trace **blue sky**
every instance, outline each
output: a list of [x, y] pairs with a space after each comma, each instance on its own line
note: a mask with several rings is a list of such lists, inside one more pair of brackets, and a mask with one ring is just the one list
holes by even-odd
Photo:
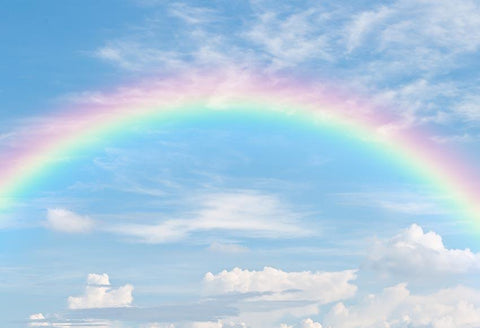
[[[143, 124], [107, 137], [94, 146], [73, 152], [41, 175], [12, 207], [0, 214], [0, 321], [4, 327], [55, 327], [228, 328], [468, 327], [480, 326], [480, 246], [477, 233], [435, 184], [346, 132], [322, 129], [282, 114], [254, 115], [229, 111], [191, 118], [175, 117], [161, 123]], [[454, 148], [474, 169], [480, 166], [480, 99], [479, 95], [480, 5], [475, 0], [328, 1], [193, 1], [127, 0], [123, 1], [13, 1], [2, 5], [0, 72], [0, 158], [5, 162], [19, 131], [35, 130], [35, 123], [67, 108], [80, 108], [123, 87], [178, 74], [236, 68], [256, 74], [278, 76], [297, 81], [304, 79], [371, 102], [373, 108], [398, 116], [401, 126], [429, 132], [429, 137], [447, 152]]]

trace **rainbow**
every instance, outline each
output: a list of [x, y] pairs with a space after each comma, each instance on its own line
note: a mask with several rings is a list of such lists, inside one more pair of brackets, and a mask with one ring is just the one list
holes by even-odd
[[93, 144], [128, 127], [134, 122], [160, 120], [169, 115], [190, 115], [203, 109], [208, 109], [209, 116], [216, 111], [238, 110], [259, 113], [263, 111], [278, 112], [324, 127], [328, 127], [369, 143], [385, 156], [390, 156], [399, 164], [431, 182], [441, 195], [445, 195], [455, 203], [468, 220], [475, 223], [480, 221], [480, 190], [477, 172], [452, 150], [432, 141], [430, 132], [406, 125], [390, 111], [379, 107], [357, 97], [346, 97], [312, 81], [300, 81], [280, 76], [256, 76], [250, 72], [232, 70], [213, 73], [200, 72], [169, 77], [121, 88], [111, 93], [99, 94], [92, 93], [83, 95], [85, 103], [29, 122], [12, 132], [16, 137], [1, 153], [0, 174], [0, 209], [6, 210], [15, 202], [15, 198], [62, 156]]

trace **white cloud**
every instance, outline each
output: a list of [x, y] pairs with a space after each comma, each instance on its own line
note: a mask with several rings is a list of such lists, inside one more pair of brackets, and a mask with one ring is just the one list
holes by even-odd
[[156, 323], [151, 323], [147, 325], [146, 324], [145, 328], [175, 328], [175, 325], [173, 324]]
[[200, 322], [193, 322], [191, 326], [193, 328], [246, 328], [247, 326], [243, 323], [238, 323], [226, 321], [219, 320], [215, 322], [214, 321]]
[[48, 209], [47, 213], [47, 217], [46, 226], [53, 230], [70, 233], [81, 233], [90, 231], [94, 225], [94, 221], [87, 216], [83, 216], [70, 211], [65, 209], [57, 208], [55, 209]]
[[246, 247], [241, 245], [229, 243], [227, 244], [225, 243], [213, 242], [207, 249], [213, 252], [226, 253], [234, 253], [232, 254], [239, 253], [244, 253], [250, 250]]
[[302, 320], [302, 328], [322, 328], [322, 325], [318, 322], [316, 322], [309, 318]]
[[169, 11], [170, 15], [174, 16], [180, 19], [186, 23], [194, 25], [199, 24], [203, 24], [208, 23], [218, 18], [215, 11], [209, 8], [195, 7], [188, 5], [184, 3], [175, 3], [169, 6]]
[[234, 322], [243, 322], [247, 327], [258, 328], [277, 327], [286, 318], [300, 318], [319, 314], [319, 308], [324, 304], [354, 297], [357, 287], [349, 282], [357, 278], [354, 270], [335, 272], [312, 272], [308, 271], [298, 272], [287, 272], [266, 266], [262, 271], [253, 271], [236, 268], [230, 271], [225, 270], [217, 274], [207, 273], [204, 278], [203, 283], [206, 294], [228, 296], [243, 294], [233, 304], [239, 311], [238, 315], [228, 318]]
[[140, 71], [145, 69], [148, 67], [155, 67], [155, 69], [167, 69], [178, 68], [183, 66], [182, 55], [172, 50], [165, 50], [146, 45], [134, 40], [118, 40], [108, 42], [108, 43], [94, 52], [93, 56], [116, 65], [123, 69], [133, 71]]
[[32, 320], [44, 320], [45, 318], [43, 314], [41, 313], [35, 313], [37, 314], [33, 314], [29, 316], [29, 319]]
[[51, 327], [51, 324], [48, 322], [42, 321], [38, 321], [37, 320], [29, 322], [29, 326], [32, 327]]
[[448, 0], [398, 0], [389, 3], [378, 5], [351, 15], [344, 25], [344, 39], [347, 55], [354, 53], [359, 62], [352, 68], [345, 70], [345, 77], [370, 94], [372, 98], [391, 98], [386, 104], [396, 106], [399, 114], [405, 117], [409, 124], [452, 124], [452, 114], [468, 121], [478, 121], [480, 117], [475, 109], [475, 103], [456, 104], [458, 99], [472, 97], [475, 93], [471, 86], [472, 81], [464, 78], [464, 74], [452, 74], [445, 79], [446, 72], [453, 72], [475, 58], [480, 48], [480, 6], [477, 0], [452, 1]]
[[170, 219], [156, 225], [123, 225], [112, 227], [111, 231], [137, 238], [144, 242], [151, 243], [161, 243], [177, 241], [187, 237], [194, 232], [219, 230], [228, 231], [233, 234], [272, 238], [289, 238], [310, 235], [311, 232], [299, 226], [298, 222], [302, 215], [293, 211], [275, 196], [251, 191], [241, 191], [229, 193], [218, 193], [206, 195], [200, 198], [200, 209], [192, 212], [189, 219]]
[[438, 273], [465, 273], [480, 270], [480, 254], [474, 253], [469, 249], [449, 249], [445, 247], [441, 236], [432, 231], [425, 233], [420, 226], [414, 224], [389, 240], [383, 241], [377, 241], [368, 259], [370, 266], [381, 271], [414, 275], [418, 277], [423, 277]]
[[[395, 83], [391, 88], [383, 88], [374, 92], [376, 93], [372, 97], [376, 102], [386, 104], [393, 105], [397, 114], [402, 120], [398, 122], [394, 122], [392, 126], [398, 129], [410, 127], [415, 124], [421, 124], [430, 123], [443, 124], [447, 123], [452, 119], [452, 115], [445, 107], [445, 103], [449, 103], [450, 99], [456, 99], [461, 92], [458, 86], [451, 82], [445, 82], [431, 81], [422, 77], [420, 78], [407, 79], [407, 82]], [[438, 105], [442, 102], [442, 106]]]
[[480, 140], [480, 135], [464, 133], [465, 134], [459, 135], [438, 135], [431, 137], [432, 140], [436, 142], [441, 144], [454, 143], [469, 143], [474, 142]]
[[[298, 302], [280, 301], [276, 302], [266, 301], [256, 301], [258, 302], [242, 303], [239, 307], [240, 311], [239, 315], [235, 319], [235, 320], [246, 323], [248, 327], [256, 328], [277, 327], [279, 323], [286, 318], [300, 318], [319, 314], [321, 305], [314, 302]], [[304, 303], [310, 303], [307, 305]]]
[[45, 316], [41, 313], [37, 313], [29, 316], [29, 321], [30, 319], [29, 326], [34, 327], [47, 327], [51, 325], [46, 321], [46, 320]]
[[60, 316], [56, 314], [53, 318], [49, 317], [45, 317], [42, 313], [37, 313], [29, 316], [29, 327], [72, 327], [85, 328], [89, 327], [106, 328], [111, 328], [112, 326], [110, 322], [106, 321], [101, 321], [90, 319], [81, 319], [73, 321], [71, 320], [62, 320]]
[[[394, 5], [398, 15], [401, 15], [401, 22], [392, 22], [382, 33], [383, 42], [387, 43], [400, 42], [404, 45], [411, 44], [419, 45], [423, 43], [427, 46], [438, 46], [447, 48], [442, 50], [455, 52], [474, 51], [480, 44], [480, 19], [479, 15], [480, 9], [478, 2], [470, 0], [455, 2], [447, 0], [433, 0], [423, 1], [401, 0]], [[419, 29], [420, 26], [424, 28]]]
[[[476, 1], [468, 0], [455, 2], [448, 0], [430, 0], [424, 1], [398, 0], [387, 6], [383, 5], [373, 10], [364, 11], [354, 16], [347, 28], [349, 48], [366, 47], [395, 56], [410, 52], [410, 58], [406, 60], [407, 64], [413, 60], [418, 64], [425, 64], [428, 55], [432, 55], [434, 59], [442, 56], [459, 53], [475, 51], [480, 45], [480, 7]], [[369, 39], [360, 44], [361, 39], [367, 32], [371, 32]], [[392, 63], [394, 58], [390, 57]]]
[[271, 56], [271, 60], [275, 67], [283, 67], [294, 66], [306, 60], [314, 58], [318, 59], [329, 60], [332, 58], [329, 49], [327, 34], [322, 31], [320, 24], [324, 23], [328, 17], [318, 9], [311, 8], [306, 10], [288, 14], [284, 17], [279, 17], [280, 13], [270, 10], [258, 14], [258, 18], [245, 34], [246, 38], [258, 45]]
[[342, 299], [350, 298], [355, 294], [357, 287], [349, 282], [356, 279], [356, 272], [351, 270], [336, 272], [312, 272], [308, 271], [298, 272], [287, 272], [270, 267], [266, 267], [261, 271], [252, 271], [235, 268], [230, 271], [225, 270], [217, 274], [207, 273], [204, 278], [204, 286], [207, 293], [212, 294], [237, 293], [264, 293], [264, 295], [252, 298], [255, 300], [308, 300], [323, 304]]
[[109, 276], [105, 273], [101, 274], [88, 274], [87, 279], [87, 284], [90, 285], [110, 285]]
[[480, 295], [478, 291], [462, 287], [441, 290], [427, 295], [412, 295], [404, 283], [384, 289], [380, 295], [369, 295], [354, 305], [347, 306], [342, 303], [336, 304], [324, 318], [326, 327], [345, 328], [354, 328], [415, 327], [450, 328], [459, 328], [476, 327], [480, 325]]
[[345, 33], [346, 35], [347, 51], [352, 52], [356, 48], [362, 45], [366, 34], [370, 33], [374, 29], [381, 23], [391, 14], [392, 10], [383, 6], [378, 9], [373, 11], [366, 11], [356, 15], [353, 17], [351, 23], [347, 25]]
[[360, 9], [355, 4], [300, 6], [254, 2], [250, 3], [251, 15], [245, 16], [243, 23], [233, 28], [229, 23], [230, 14], [212, 6], [196, 7], [184, 3], [160, 4], [164, 12], [186, 23], [176, 30], [174, 41], [162, 33], [164, 21], [156, 13], [117, 39], [111, 40], [94, 52], [94, 56], [127, 70], [138, 72], [166, 71], [175, 73], [201, 68], [222, 68], [235, 67], [264, 73], [293, 67], [318, 73], [322, 76], [336, 76], [336, 88], [341, 84], [343, 88], [367, 94], [368, 98], [393, 111], [402, 118], [402, 122], [393, 122], [387, 128], [404, 129], [420, 124], [452, 125], [452, 117], [471, 122], [480, 120], [475, 103], [467, 100], [477, 95], [469, 84], [447, 73], [464, 65], [464, 56], [473, 57], [480, 48], [480, 7], [475, 0], [463, 0], [454, 3], [450, 0], [427, 1], [399, 0], [383, 4], [372, 4]]
[[424, 191], [414, 191], [411, 186], [411, 191], [391, 192], [385, 190], [379, 191], [352, 192], [346, 193], [341, 193], [335, 194], [339, 196], [343, 203], [350, 205], [365, 207], [373, 207], [395, 212], [414, 215], [442, 214], [446, 212], [442, 207], [443, 199], [437, 198]]
[[70, 309], [83, 309], [98, 308], [121, 307], [125, 307], [130, 306], [133, 300], [132, 294], [133, 286], [128, 284], [117, 288], [113, 288], [109, 287], [110, 284], [108, 275], [104, 274], [100, 275], [96, 274], [89, 274], [88, 277], [84, 295], [77, 297], [70, 296], [68, 299], [68, 305]]
[[475, 94], [466, 95], [462, 101], [456, 104], [454, 108], [457, 115], [463, 119], [469, 122], [480, 122], [480, 95], [478, 95], [479, 90], [476, 90]]
[[[479, 120], [478, 111], [470, 104], [454, 104], [458, 99], [470, 94], [476, 95], [468, 84], [453, 75], [445, 74], [464, 65], [464, 56], [473, 56], [480, 50], [480, 6], [476, 0], [453, 1], [449, 0], [398, 0], [380, 4], [373, 3], [360, 9], [355, 4], [294, 6], [283, 3], [278, 4], [250, 2], [251, 16], [246, 15], [243, 22], [232, 30], [230, 14], [212, 7], [196, 7], [183, 3], [163, 4], [164, 12], [187, 23], [189, 27], [177, 28], [175, 42], [164, 36], [162, 25], [164, 21], [153, 15], [118, 39], [110, 41], [95, 51], [95, 56], [128, 70], [139, 71], [192, 69], [206, 66], [215, 68], [232, 66], [253, 68], [256, 72], [289, 67], [306, 68], [323, 76], [338, 76], [343, 85], [366, 91], [372, 99], [391, 98], [387, 104], [400, 108], [399, 114], [404, 114], [411, 124], [431, 122], [448, 124], [449, 114], [453, 113], [466, 120]], [[208, 26], [212, 21], [225, 29]], [[458, 94], [453, 95], [451, 90], [456, 90]]]

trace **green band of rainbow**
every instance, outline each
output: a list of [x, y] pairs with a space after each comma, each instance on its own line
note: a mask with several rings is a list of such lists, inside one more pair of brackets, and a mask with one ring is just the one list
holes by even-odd
[[326, 126], [369, 142], [383, 154], [392, 158], [400, 164], [431, 181], [442, 195], [446, 195], [454, 201], [469, 220], [475, 223], [480, 222], [480, 188], [477, 184], [478, 180], [477, 172], [450, 149], [432, 141], [428, 132], [403, 126], [400, 121], [387, 111], [379, 109], [365, 102], [349, 103], [348, 98], [343, 98], [315, 85], [277, 78], [256, 77], [237, 73], [220, 73], [166, 78], [148, 85], [125, 88], [110, 95], [93, 97], [88, 105], [61, 112], [25, 126], [14, 132], [19, 136], [14, 144], [2, 151], [2, 162], [0, 166], [0, 208], [5, 209], [10, 207], [22, 190], [28, 189], [29, 183], [39, 176], [63, 154], [91, 145], [109, 135], [117, 134], [135, 122], [149, 121], [172, 115], [189, 115], [201, 109], [209, 109], [208, 115], [214, 115], [215, 111], [239, 110], [257, 114], [263, 111], [278, 112], [311, 122], [321, 128]]

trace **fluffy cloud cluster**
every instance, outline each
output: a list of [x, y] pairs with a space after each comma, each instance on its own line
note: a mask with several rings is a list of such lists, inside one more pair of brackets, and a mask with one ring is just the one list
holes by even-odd
[[356, 293], [357, 287], [349, 282], [356, 279], [356, 271], [352, 270], [337, 272], [312, 272], [308, 271], [300, 272], [287, 272], [270, 267], [266, 267], [261, 271], [252, 271], [235, 268], [230, 271], [225, 270], [217, 274], [207, 273], [204, 278], [204, 285], [208, 293], [212, 294], [235, 293], [258, 293], [265, 294], [257, 298], [263, 300], [309, 300], [324, 304], [338, 300], [352, 297]]
[[[217, 301], [236, 311], [218, 313], [215, 309], [211, 314], [185, 320], [181, 313], [195, 311], [191, 304], [178, 313], [178, 318], [167, 317], [159, 311], [157, 318], [162, 323], [151, 324], [145, 327], [192, 328], [350, 328], [418, 327], [441, 328], [468, 328], [480, 326], [480, 290], [460, 286], [429, 292], [410, 291], [405, 282], [383, 289], [381, 293], [356, 296], [357, 287], [350, 282], [356, 279], [357, 272], [353, 270], [333, 272], [287, 272], [268, 266], [259, 271], [237, 268], [222, 271], [216, 274], [209, 272], [204, 276], [203, 286], [214, 308]], [[376, 262], [371, 263], [379, 266], [382, 262], [389, 270], [401, 265], [408, 266], [409, 270], [426, 270], [423, 261], [429, 261], [430, 270], [446, 270], [450, 272], [465, 272], [471, 265], [464, 266], [465, 260], [457, 260], [478, 256], [467, 250], [450, 250], [445, 248], [441, 236], [433, 232], [424, 232], [420, 226], [414, 224], [388, 240], [379, 243], [372, 257]], [[112, 289], [108, 274], [89, 274], [84, 295], [68, 298], [69, 309], [93, 309], [115, 307], [129, 307], [132, 302], [133, 286], [127, 285]], [[50, 326], [59, 322], [53, 321], [38, 313], [30, 316], [30, 326]], [[133, 319], [145, 312], [140, 307], [138, 314], [128, 311]], [[105, 321], [113, 319], [106, 311]], [[162, 318], [167, 320], [175, 324], [163, 323]], [[462, 268], [449, 268], [453, 264]], [[287, 319], [295, 323], [282, 323]]]
[[360, 328], [409, 327], [458, 328], [476, 327], [480, 326], [480, 291], [461, 287], [441, 290], [435, 293], [427, 295], [412, 295], [405, 284], [400, 284], [387, 288], [379, 295], [369, 295], [352, 306], [347, 306], [342, 303], [337, 303], [324, 318], [325, 327], [346, 328]]
[[84, 295], [77, 297], [72, 296], [68, 298], [68, 305], [70, 309], [83, 309], [98, 308], [121, 307], [126, 307], [132, 304], [133, 299], [132, 294], [133, 290], [133, 286], [128, 284], [117, 288], [110, 287], [110, 282], [107, 274], [89, 274], [87, 280], [87, 284]]
[[[303, 328], [322, 328], [322, 326], [319, 322], [315, 322], [315, 321], [309, 318], [302, 320], [300, 327]], [[280, 325], [280, 328], [292, 328], [297, 327], [299, 326], [294, 326], [288, 325], [283, 323], [283, 324]]]
[[322, 325], [318, 322], [313, 321], [313, 320], [309, 318], [302, 321], [302, 328], [322, 328]]
[[425, 275], [448, 273], [465, 273], [475, 271], [480, 269], [480, 254], [474, 253], [468, 249], [449, 249], [445, 247], [441, 236], [436, 233], [431, 231], [425, 233], [420, 226], [414, 224], [389, 240], [377, 242], [368, 259], [370, 266], [381, 271], [404, 274]]
[[53, 230], [70, 233], [81, 233], [90, 231], [94, 225], [94, 221], [87, 216], [83, 216], [70, 211], [65, 209], [57, 208], [55, 209], [48, 209], [47, 214], [47, 219], [46, 226]]

